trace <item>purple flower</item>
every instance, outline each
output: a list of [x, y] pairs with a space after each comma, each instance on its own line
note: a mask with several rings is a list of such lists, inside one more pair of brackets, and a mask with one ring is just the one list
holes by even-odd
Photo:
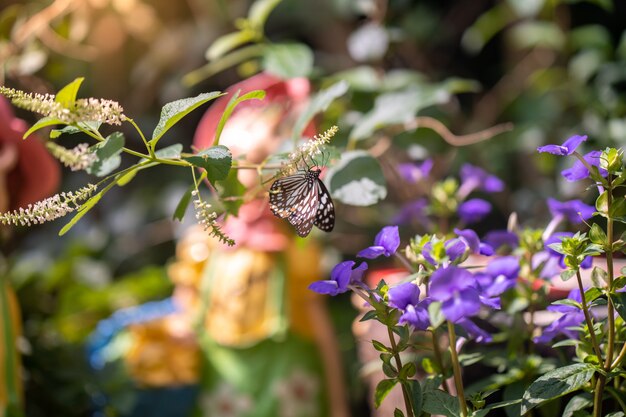
[[[555, 312], [560, 312], [564, 314], [548, 326], [542, 330], [542, 335], [533, 339], [535, 343], [540, 343], [545, 344], [550, 342], [557, 336], [562, 334], [571, 339], [576, 339], [578, 336], [578, 332], [572, 328], [578, 327], [585, 321], [584, 312], [575, 306], [565, 305], [552, 305], [547, 307], [547, 310]], [[581, 295], [579, 289], [573, 289], [568, 295], [569, 299], [580, 302], [582, 301]]]
[[554, 251], [550, 252], [550, 251], [545, 250], [537, 253], [533, 256], [531, 264], [533, 270], [534, 270], [541, 266], [541, 269], [539, 273], [539, 277], [545, 279], [550, 279], [558, 275], [563, 269], [560, 265], [560, 261], [559, 257], [553, 255]]
[[461, 219], [462, 220], [467, 223], [473, 223], [482, 220], [485, 216], [489, 214], [492, 208], [490, 203], [484, 200], [478, 198], [474, 198], [466, 201], [459, 206], [458, 210], [458, 214]]
[[[576, 160], [573, 165], [569, 168], [562, 171], [561, 173], [564, 178], [569, 181], [576, 181], [584, 179], [589, 178], [590, 174], [589, 170], [585, 166], [580, 160]], [[584, 159], [589, 165], [598, 167], [600, 175], [604, 177], [608, 176], [608, 171], [599, 167], [600, 163], [600, 157], [602, 153], [601, 151], [591, 151], [583, 156]]]
[[502, 191], [504, 188], [504, 184], [502, 180], [478, 167], [469, 164], [465, 164], [461, 167], [460, 174], [462, 183], [457, 193], [457, 195], [460, 200], [464, 200], [471, 192], [477, 189], [490, 193]]
[[454, 229], [454, 231], [460, 238], [466, 242], [469, 247], [471, 253], [484, 255], [489, 256], [493, 255], [494, 251], [492, 246], [488, 244], [481, 242], [480, 241], [477, 234], [471, 229]]
[[469, 245], [461, 238], [454, 238], [446, 241], [445, 246], [445, 251], [451, 262], [453, 262], [464, 256], [469, 249]]
[[486, 297], [495, 297], [514, 287], [516, 283], [520, 268], [519, 259], [513, 256], [508, 256], [495, 259], [489, 263], [484, 272], [480, 272], [475, 275], [477, 281], [483, 293]]
[[394, 254], [398, 249], [400, 242], [398, 226], [386, 226], [377, 234], [374, 241], [374, 245], [367, 248], [359, 252], [356, 257], [371, 259], [374, 259], [382, 255], [388, 257]]
[[587, 220], [592, 217], [596, 209], [592, 206], [588, 205], [577, 199], [564, 202], [560, 202], [552, 198], [547, 198], [547, 205], [553, 217], [561, 219], [566, 217], [572, 224], [578, 224], [583, 222], [583, 220]]
[[562, 145], [552, 145], [554, 144], [547, 145], [537, 148], [538, 152], [542, 153], [546, 152], [551, 154], [563, 156], [572, 154], [582, 142], [587, 140], [587, 136], [575, 135], [566, 140]]
[[415, 183], [428, 177], [430, 173], [433, 166], [433, 162], [432, 159], [427, 159], [420, 164], [412, 163], [402, 163], [398, 165], [398, 171], [402, 178], [411, 183]]
[[468, 270], [454, 266], [439, 269], [432, 274], [430, 282], [430, 297], [434, 300], [442, 302], [442, 313], [450, 322], [456, 322], [462, 318], [472, 316], [478, 313], [481, 303], [478, 291], [475, 287], [475, 278]]
[[412, 282], [406, 282], [390, 288], [388, 292], [389, 301], [389, 305], [400, 310], [405, 310], [408, 304], [416, 305], [419, 301], [420, 291], [419, 286]]
[[398, 323], [401, 325], [404, 324], [408, 324], [412, 326], [418, 330], [426, 330], [430, 325], [430, 321], [428, 311], [428, 306], [432, 300], [428, 299], [424, 299], [415, 305], [411, 304], [408, 304], [404, 312], [399, 319]]
[[353, 283], [361, 282], [362, 276], [364, 272], [368, 267], [364, 261], [357, 267], [353, 269], [355, 262], [353, 261], [345, 261], [336, 265], [331, 272], [331, 279], [327, 280], [317, 281], [309, 285], [308, 289], [321, 294], [328, 294], [332, 296], [348, 291], [348, 286]]
[[487, 343], [492, 340], [492, 336], [487, 332], [479, 327], [472, 321], [466, 318], [462, 318], [456, 323], [459, 325], [467, 332], [468, 336], [475, 340], [476, 342], [481, 343]]
[[493, 248], [497, 250], [503, 246], [507, 246], [512, 249], [516, 248], [519, 244], [519, 240], [518, 236], [514, 233], [506, 230], [496, 230], [488, 232], [484, 237], [483, 241], [488, 244]]
[[416, 220], [421, 223], [426, 223], [426, 210], [428, 203], [425, 198], [421, 198], [407, 203], [402, 206], [397, 214], [392, 219], [391, 223], [396, 224], [403, 224], [410, 223]]
[[[558, 260], [560, 268], [566, 269], [567, 267], [564, 261], [565, 256], [562, 254], [557, 252], [549, 246], [552, 244], [561, 242], [563, 238], [568, 237], [572, 237], [574, 233], [568, 232], [556, 232], [544, 241], [544, 245], [549, 254]], [[591, 268], [593, 260], [591, 256], [587, 256], [581, 263], [580, 266], [583, 269], [587, 269]]]

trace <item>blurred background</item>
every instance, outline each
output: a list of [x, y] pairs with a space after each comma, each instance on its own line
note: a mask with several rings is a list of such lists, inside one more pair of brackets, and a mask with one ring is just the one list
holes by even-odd
[[[336, 231], [328, 235], [314, 234], [315, 265], [320, 275], [306, 279], [322, 279], [334, 262], [369, 245], [377, 231], [394, 217], [402, 204], [425, 190], [407, 191], [392, 168], [403, 161], [433, 159], [433, 178], [457, 176], [462, 163], [474, 163], [504, 180], [507, 189], [489, 198], [495, 210], [475, 225], [480, 234], [506, 227], [507, 216], [515, 210], [521, 223], [539, 226], [548, 221], [544, 197], [577, 198], [583, 189], [557, 175], [569, 162], [535, 153], [537, 145], [560, 143], [573, 134], [589, 134], [588, 149], [623, 145], [626, 139], [626, 3], [618, 0], [332, 0], [314, 1], [282, 0], [269, 13], [263, 28], [265, 38], [250, 43], [297, 43], [306, 49], [302, 66], [273, 75], [282, 79], [306, 78], [305, 97], [344, 79], [349, 89], [314, 120], [314, 133], [337, 123], [339, 149], [348, 142], [348, 132], [374, 110], [379, 97], [426, 86], [443, 86], [434, 100], [415, 107], [415, 113], [441, 121], [452, 132], [460, 136], [510, 122], [514, 129], [469, 146], [453, 146], [432, 129], [396, 129], [384, 115], [359, 144], [377, 155], [387, 184], [388, 197], [371, 207], [351, 207], [338, 202]], [[119, 319], [104, 323], [121, 328], [171, 313], [168, 297], [182, 284], [170, 267], [186, 259], [184, 241], [190, 237], [191, 214], [181, 223], [170, 219], [188, 184], [188, 173], [161, 167], [108, 194], [67, 236], [56, 236], [64, 221], [28, 228], [15, 228], [3, 234], [0, 273], [9, 280], [21, 310], [22, 335], [17, 344], [23, 366], [22, 381], [26, 416], [141, 415], [136, 392], [150, 386], [149, 368], [134, 375], [129, 343], [97, 327], [110, 316]], [[229, 53], [207, 53], [217, 39], [240, 28], [254, 2], [237, 0], [90, 0], [0, 1], [0, 84], [28, 91], [53, 93], [77, 77], [86, 77], [79, 96], [116, 99], [147, 133], [157, 122], [162, 104], [208, 91], [222, 91], [269, 68], [257, 55], [224, 62]], [[369, 413], [368, 395], [351, 326], [357, 312], [346, 296], [324, 300], [343, 371], [348, 408], [354, 416]], [[193, 387], [173, 394], [191, 404], [186, 412], [202, 412], [194, 386], [202, 366], [191, 359], [171, 367], [190, 369], [189, 375], [171, 375], [153, 386]], [[74, 190], [91, 180], [86, 173], [63, 170], [58, 185], [35, 179], [26, 183], [40, 199], [58, 190]], [[191, 150], [204, 107], [178, 124], [169, 136]], [[7, 119], [22, 118], [29, 125], [36, 121], [33, 115], [12, 107], [0, 126], [0, 149], [11, 141]], [[145, 346], [173, 331], [161, 329], [138, 330]], [[137, 313], [137, 319], [122, 318], [118, 311], [150, 302], [160, 302]], [[157, 345], [169, 353], [159, 357], [185, 357], [187, 350], [177, 352], [178, 343]], [[124, 125], [128, 147], [141, 149], [141, 139]], [[20, 148], [26, 162], [41, 159], [37, 150]], [[401, 231], [405, 238], [420, 230], [421, 224], [407, 224]], [[74, 137], [62, 137], [59, 142], [68, 146], [78, 143]], [[59, 168], [53, 167], [47, 175], [55, 176]], [[394, 266], [381, 262], [377, 268]]]

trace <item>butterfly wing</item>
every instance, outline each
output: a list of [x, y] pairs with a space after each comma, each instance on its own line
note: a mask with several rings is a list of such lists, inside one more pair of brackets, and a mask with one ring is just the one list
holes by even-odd
[[335, 222], [335, 213], [334, 204], [330, 195], [330, 194], [322, 181], [318, 179], [317, 181], [318, 185], [318, 197], [319, 205], [315, 216], [314, 225], [325, 232], [329, 232], [333, 230]]
[[303, 198], [299, 199], [296, 205], [296, 209], [292, 215], [287, 219], [295, 228], [298, 235], [302, 237], [306, 237], [312, 229], [319, 205], [318, 195], [319, 197], [318, 186], [316, 182], [308, 183], [309, 186]]
[[272, 185], [269, 192], [270, 202], [270, 208], [273, 214], [280, 218], [287, 218], [294, 214], [297, 208], [295, 203], [300, 195], [305, 195], [309, 187], [306, 180], [306, 174], [302, 173], [298, 173], [293, 175], [277, 179]]

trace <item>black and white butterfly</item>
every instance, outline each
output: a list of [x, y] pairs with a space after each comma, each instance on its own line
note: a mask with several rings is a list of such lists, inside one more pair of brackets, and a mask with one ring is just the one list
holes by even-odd
[[280, 218], [286, 218], [295, 228], [298, 235], [304, 237], [308, 235], [312, 229], [313, 225], [324, 231], [329, 232], [333, 230], [335, 221], [335, 214], [334, 205], [329, 192], [319, 177], [321, 171], [318, 167], [314, 167], [277, 180], [272, 185], [269, 192], [270, 200], [270, 208], [273, 214]]

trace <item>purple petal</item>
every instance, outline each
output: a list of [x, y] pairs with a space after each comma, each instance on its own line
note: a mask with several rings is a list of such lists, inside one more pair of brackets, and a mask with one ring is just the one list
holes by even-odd
[[398, 323], [402, 325], [403, 324], [408, 324], [412, 326], [418, 330], [426, 330], [430, 326], [430, 322], [427, 307], [431, 300], [424, 300], [416, 306], [410, 305], [412, 304], [407, 305], [406, 310], [400, 317]]
[[445, 251], [451, 262], [453, 262], [458, 259], [465, 255], [466, 251], [469, 249], [469, 245], [463, 240], [459, 238], [455, 238], [450, 240], [446, 242], [445, 247]]
[[462, 292], [454, 291], [451, 295], [452, 297], [442, 303], [442, 313], [448, 320], [454, 323], [456, 322], [464, 317], [471, 317], [479, 312], [481, 303], [477, 291], [473, 288], [468, 288]]
[[349, 284], [352, 272], [352, 268], [356, 263], [353, 261], [345, 261], [338, 264], [332, 269], [331, 274], [331, 279], [337, 283], [338, 289], [342, 292], [346, 291]]
[[472, 253], [477, 253], [480, 245], [480, 241], [476, 232], [471, 229], [464, 229], [462, 230], [458, 229], [454, 229], [454, 232], [460, 237], [465, 240], [470, 249]]
[[489, 307], [493, 309], [499, 310], [501, 307], [500, 298], [498, 297], [488, 297], [480, 295], [479, 298], [480, 302], [484, 305]]
[[431, 278], [429, 295], [436, 300], [443, 301], [449, 299], [452, 295], [453, 292], [458, 292], [470, 287], [475, 284], [475, 278], [470, 272], [462, 268], [454, 266], [450, 266], [446, 268], [441, 268], [434, 272]]
[[385, 250], [385, 256], [389, 257], [396, 252], [400, 244], [400, 240], [398, 226], [386, 226], [379, 232], [375, 238], [374, 242], [374, 246], [382, 246]]
[[492, 260], [486, 268], [486, 273], [494, 277], [502, 275], [510, 279], [516, 279], [518, 276], [520, 268], [520, 261], [517, 257], [511, 256], [504, 257], [500, 257]]
[[492, 207], [490, 203], [482, 199], [475, 198], [466, 201], [459, 206], [458, 211], [458, 215], [464, 222], [469, 223], [473, 223], [481, 220], [487, 215], [491, 212]]
[[437, 265], [437, 263], [434, 259], [431, 254], [432, 249], [432, 245], [430, 241], [423, 246], [422, 251], [422, 255], [426, 260], [428, 262], [432, 265]]
[[562, 334], [572, 339], [578, 339], [578, 332], [570, 329], [573, 327], [579, 326], [584, 320], [584, 313], [582, 312], [571, 313], [567, 313], [562, 316], [543, 329], [542, 335], [533, 339], [535, 343], [547, 344], [553, 340], [558, 335]]
[[403, 224], [410, 223], [416, 221], [421, 224], [427, 223], [426, 218], [426, 210], [428, 203], [425, 198], [421, 198], [402, 205], [399, 211], [393, 218], [391, 222], [393, 224]]
[[491, 256], [494, 255], [495, 252], [493, 248], [488, 244], [484, 243], [480, 243], [479, 248], [479, 254], [487, 256]]
[[406, 282], [393, 287], [389, 289], [388, 293], [389, 299], [389, 305], [393, 307], [404, 311], [409, 304], [415, 305], [419, 302], [420, 290], [416, 284], [412, 282]]
[[371, 246], [359, 252], [356, 256], [361, 258], [372, 259], [378, 258], [379, 256], [383, 255], [387, 256], [385, 254], [385, 248], [381, 246]]
[[468, 195], [473, 189], [480, 189], [486, 192], [498, 192], [504, 190], [504, 182], [497, 177], [476, 166], [469, 164], [465, 164], [461, 167], [460, 174], [462, 181], [461, 187], [464, 189], [463, 195]]
[[583, 220], [587, 220], [592, 217], [595, 211], [594, 207], [586, 204], [579, 200], [573, 200], [561, 202], [552, 198], [548, 198], [547, 203], [549, 210], [554, 217], [563, 216], [567, 218], [571, 223], [578, 224], [583, 222]]
[[318, 281], [314, 282], [308, 286], [308, 289], [320, 294], [325, 294], [333, 296], [343, 292], [347, 291], [347, 289], [340, 290], [338, 285], [336, 281], [332, 280], [326, 280], [324, 281]]
[[[561, 173], [564, 178], [569, 181], [576, 181], [588, 178], [590, 175], [589, 170], [585, 166], [580, 160], [576, 160], [572, 166], [568, 169], [563, 170]], [[609, 174], [605, 169], [599, 168], [600, 162], [601, 151], [592, 151], [582, 156], [589, 165], [598, 167], [601, 176], [605, 177]]]
[[487, 343], [492, 341], [492, 336], [487, 332], [479, 327], [472, 321], [465, 318], [461, 318], [456, 324], [460, 325], [467, 332], [470, 337], [478, 343]]
[[562, 145], [548, 145], [537, 148], [538, 152], [545, 152], [557, 155], [565, 156], [566, 155], [571, 155], [583, 141], [587, 140], [587, 136], [575, 135], [566, 140]]
[[487, 243], [495, 249], [497, 250], [503, 246], [508, 246], [512, 249], [516, 248], [519, 244], [519, 238], [515, 233], [504, 230], [496, 230], [487, 233], [482, 240]]

